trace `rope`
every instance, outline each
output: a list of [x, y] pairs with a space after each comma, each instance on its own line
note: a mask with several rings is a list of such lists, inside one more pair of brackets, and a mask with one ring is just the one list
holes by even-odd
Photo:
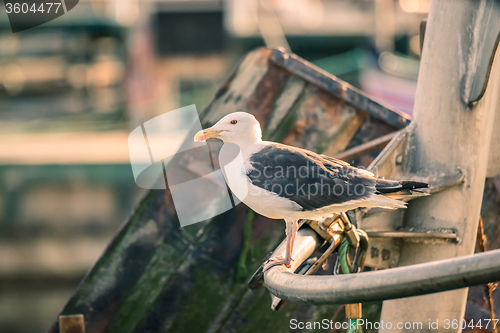
[[343, 274], [351, 274], [350, 270], [349, 265], [347, 261], [347, 252], [349, 244], [347, 240], [348, 239], [344, 239], [339, 249], [338, 259], [339, 261], [341, 270]]
[[[339, 249], [338, 256], [338, 258], [341, 270], [343, 274], [349, 274], [351, 273], [348, 262], [347, 261], [347, 252], [349, 244], [347, 240], [345, 239], [344, 239]], [[349, 327], [347, 331], [347, 333], [359, 333], [359, 331], [357, 327], [357, 319], [353, 319], [349, 318]]]
[[[489, 307], [490, 317], [491, 320], [495, 320], [495, 315], [493, 297], [492, 295], [494, 290], [497, 288], [498, 283], [489, 283], [484, 286], [487, 299]], [[484, 229], [482, 217], [480, 215], [479, 220], [477, 234], [477, 242], [478, 248], [480, 252], [487, 252], [486, 245], [487, 239], [484, 233]], [[497, 333], [497, 329], [496, 326], [492, 328], [492, 333]]]

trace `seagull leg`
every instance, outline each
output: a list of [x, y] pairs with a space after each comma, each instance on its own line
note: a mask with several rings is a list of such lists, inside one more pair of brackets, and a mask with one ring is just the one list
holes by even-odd
[[290, 267], [290, 263], [293, 259], [291, 257], [296, 236], [298, 227], [298, 220], [285, 220], [286, 222], [286, 234], [287, 244], [285, 256], [285, 260], [287, 261], [287, 264], [285, 264], [289, 269]]
[[272, 267], [283, 264], [288, 268], [291, 268], [290, 264], [293, 260], [291, 257], [294, 243], [298, 227], [298, 220], [293, 220], [285, 219], [286, 224], [286, 228], [285, 230], [286, 234], [286, 238], [285, 257], [280, 256], [278, 257], [271, 258], [265, 263], [263, 268], [263, 272], [265, 272]]

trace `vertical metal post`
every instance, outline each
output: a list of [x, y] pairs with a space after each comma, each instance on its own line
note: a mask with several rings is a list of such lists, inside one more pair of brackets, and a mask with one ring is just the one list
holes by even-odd
[[[452, 0], [433, 0], [428, 20], [416, 95], [412, 135], [409, 139], [405, 161], [406, 172], [417, 174], [435, 173], [443, 175], [458, 167], [464, 172], [466, 178], [463, 184], [412, 202], [407, 211], [406, 226], [426, 229], [455, 228], [460, 238], [459, 243], [428, 244], [407, 242], [403, 244], [398, 265], [403, 266], [461, 256], [473, 253], [486, 173], [492, 130], [500, 89], [500, 58], [497, 53], [484, 97], [476, 105], [469, 106], [464, 101], [463, 81], [470, 74], [467, 62], [473, 61], [470, 57], [474, 55], [474, 39], [482, 36], [474, 36], [474, 25], [480, 22], [480, 8], [484, 1]], [[463, 319], [468, 288], [434, 294], [386, 301], [383, 305], [381, 320], [395, 324], [399, 322], [423, 322], [423, 331], [430, 332], [429, 323], [438, 321], [439, 332], [459, 332], [460, 328], [454, 328], [446, 322]], [[402, 332], [406, 329], [397, 330], [394, 326], [391, 330], [379, 331]]]

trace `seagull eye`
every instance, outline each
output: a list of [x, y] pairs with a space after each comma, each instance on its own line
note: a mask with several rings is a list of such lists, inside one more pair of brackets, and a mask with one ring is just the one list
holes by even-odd
[[237, 120], [232, 120], [230, 123], [233, 125], [237, 124]]

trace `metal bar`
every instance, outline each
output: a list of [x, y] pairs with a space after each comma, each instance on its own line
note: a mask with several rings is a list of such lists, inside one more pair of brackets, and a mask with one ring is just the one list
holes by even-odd
[[305, 61], [295, 55], [286, 53], [279, 50], [274, 50], [270, 58], [271, 62], [283, 68], [313, 84], [324, 89], [337, 97], [379, 119], [399, 129], [406, 127], [411, 122], [411, 117], [406, 114], [391, 107], [374, 101], [362, 92], [354, 87], [344, 82], [339, 80], [334, 76], [327, 72], [311, 64], [306, 63]]
[[283, 266], [273, 267], [264, 274], [267, 289], [275, 296], [290, 302], [310, 304], [347, 304], [376, 301], [415, 296], [479, 285], [500, 280], [500, 249], [479, 254], [391, 269], [355, 274], [331, 276], [305, 276], [293, 274]]
[[459, 236], [455, 233], [450, 233], [428, 232], [421, 232], [399, 231], [368, 231], [367, 234], [369, 237], [390, 238], [411, 238], [434, 239], [443, 239], [457, 241]]
[[348, 161], [364, 155], [376, 149], [384, 148], [398, 132], [393, 132], [375, 139], [355, 147], [344, 151], [334, 156], [335, 158]]
[[[310, 254], [319, 249], [323, 242], [317, 233], [310, 229], [304, 229], [308, 231], [305, 233], [297, 234], [294, 249], [298, 245], [304, 253], [300, 253], [296, 257], [294, 252], [293, 262], [297, 268], [298, 267], [309, 258], [304, 254], [309, 252]], [[312, 275], [317, 272], [320, 266], [324, 261], [328, 259], [333, 252], [337, 248], [344, 238], [342, 232], [330, 238], [330, 245], [326, 251], [321, 255], [307, 271], [299, 275]], [[280, 297], [273, 296], [273, 301], [270, 308], [275, 311], [279, 311], [286, 303], [286, 301], [279, 298]], [[304, 241], [304, 235], [307, 238], [314, 237], [314, 243], [309, 239]], [[289, 271], [295, 272], [296, 268], [292, 269]], [[274, 256], [278, 249], [271, 255]], [[338, 221], [335, 225], [339, 227]], [[305, 270], [302, 266], [301, 271]]]

